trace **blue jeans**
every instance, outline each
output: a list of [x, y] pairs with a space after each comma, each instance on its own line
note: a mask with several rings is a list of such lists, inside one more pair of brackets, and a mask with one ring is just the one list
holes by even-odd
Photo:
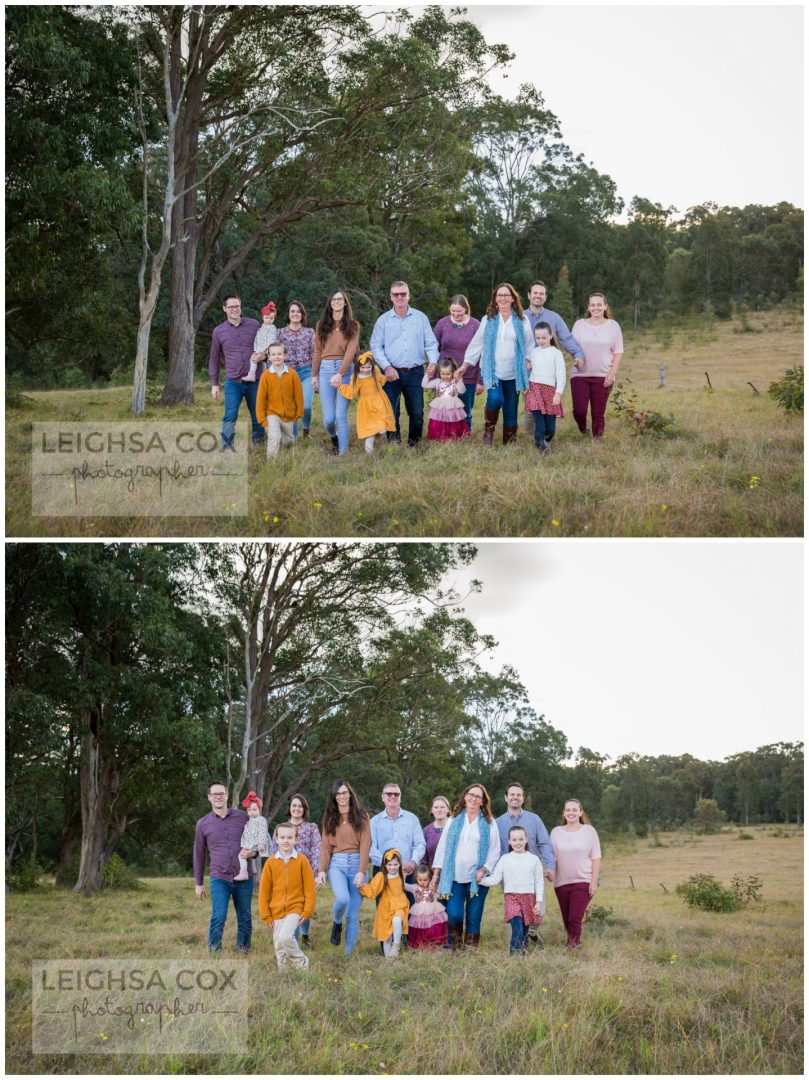
[[534, 435], [536, 445], [541, 447], [543, 440], [550, 442], [554, 436], [556, 429], [556, 416], [552, 414], [544, 414], [538, 410], [532, 410], [532, 414], [535, 422]]
[[472, 414], [476, 393], [476, 384], [464, 384], [464, 388], [463, 392], [460, 396], [466, 411], [466, 421], [469, 430], [472, 431]]
[[[319, 388], [324, 426], [330, 436], [337, 435], [340, 457], [347, 452], [349, 444], [348, 412], [350, 401], [341, 394], [338, 389], [330, 385], [330, 379], [339, 372], [342, 361], [327, 359], [322, 360], [319, 375]], [[351, 378], [350, 373], [342, 376], [342, 384], [347, 385]]]
[[[302, 384], [304, 404], [304, 411], [302, 420], [303, 424], [303, 430], [308, 431], [311, 425], [312, 407], [314, 388], [313, 382], [311, 376], [311, 364], [307, 364], [295, 369], [300, 379]], [[293, 433], [297, 438], [298, 430], [298, 424], [296, 420], [293, 425]]]
[[229, 902], [232, 897], [237, 919], [237, 951], [247, 951], [251, 947], [252, 919], [251, 909], [254, 878], [232, 883], [218, 878], [210, 877], [210, 889], [212, 908], [209, 929], [209, 950], [221, 950], [224, 927], [228, 912]]
[[471, 883], [460, 883], [453, 881], [447, 907], [448, 925], [461, 927], [466, 921], [466, 933], [473, 934], [479, 934], [485, 900], [488, 890], [486, 886], [478, 885], [478, 892], [476, 896], [470, 896]]
[[256, 418], [256, 405], [258, 382], [243, 382], [239, 380], [226, 379], [224, 383], [224, 392], [225, 410], [223, 419], [221, 436], [223, 446], [233, 445], [236, 424], [242, 400], [246, 400], [252, 423], [252, 440], [254, 444], [259, 444], [265, 441], [265, 431]]
[[408, 446], [414, 446], [421, 440], [423, 428], [424, 400], [422, 384], [426, 367], [422, 364], [408, 369], [396, 369], [399, 377], [397, 380], [385, 383], [383, 387], [391, 403], [395, 420], [395, 433], [387, 432], [388, 441], [401, 441], [400, 420], [400, 399], [403, 395], [408, 416]]
[[302, 934], [305, 936], [309, 936], [310, 929], [311, 919], [307, 919], [299, 924], [299, 925], [295, 932], [295, 936], [296, 940], [299, 940], [299, 935]]
[[511, 380], [499, 380], [496, 385], [487, 392], [486, 409], [496, 410], [503, 409], [503, 427], [518, 427], [518, 407], [519, 393], [516, 388], [516, 380]]
[[328, 871], [328, 880], [335, 897], [332, 909], [332, 921], [339, 924], [346, 916], [346, 928], [344, 954], [349, 955], [353, 950], [357, 940], [359, 925], [359, 914], [362, 897], [353, 881], [360, 868], [360, 853], [338, 853], [332, 855]]
[[511, 938], [509, 950], [510, 953], [520, 953], [525, 952], [527, 944], [528, 934], [528, 927], [521, 916], [516, 916], [509, 920], [511, 931]]

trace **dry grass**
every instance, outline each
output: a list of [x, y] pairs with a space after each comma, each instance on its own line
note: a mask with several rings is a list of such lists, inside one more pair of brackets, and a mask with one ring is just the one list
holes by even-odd
[[[250, 1034], [242, 1055], [216, 1058], [33, 1057], [30, 1050], [30, 959], [75, 957], [204, 957], [208, 909], [195, 900], [191, 881], [151, 879], [143, 891], [86, 899], [44, 888], [37, 894], [7, 896], [7, 1066], [8, 1072], [435, 1073], [716, 1073], [803, 1073], [802, 908], [802, 831], [761, 826], [747, 830], [754, 839], [741, 841], [735, 828], [713, 838], [664, 833], [659, 840], [605, 845], [603, 881], [596, 902], [614, 910], [614, 922], [602, 928], [586, 927], [583, 949], [567, 955], [555, 897], [549, 896], [544, 950], [519, 959], [507, 957], [500, 890], [492, 890], [486, 906], [481, 947], [463, 956], [407, 954], [395, 964], [382, 960], [370, 935], [373, 907], [364, 903], [359, 948], [347, 961], [328, 944], [329, 897], [321, 894], [313, 928], [312, 968], [306, 973], [277, 974], [269, 934], [258, 925], [250, 968]], [[692, 873], [707, 870], [727, 882], [736, 870], [764, 878], [764, 903], [728, 916], [691, 911], [673, 893], [674, 885]], [[231, 915], [225, 939], [232, 948], [235, 934]]]
[[[474, 436], [461, 446], [423, 445], [416, 451], [384, 445], [371, 460], [354, 440], [346, 460], [329, 456], [315, 398], [314, 436], [269, 465], [261, 452], [251, 456], [248, 517], [50, 518], [31, 516], [29, 451], [32, 420], [94, 421], [128, 419], [129, 389], [30, 393], [31, 407], [7, 411], [7, 535], [12, 536], [369, 536], [416, 537], [477, 536], [799, 536], [803, 527], [803, 418], [786, 417], [765, 393], [769, 383], [802, 359], [802, 318], [794, 312], [780, 311], [750, 316], [751, 333], [730, 322], [707, 328], [698, 321], [663, 338], [662, 333], [629, 334], [621, 378], [638, 391], [640, 407], [674, 414], [679, 435], [669, 440], [634, 436], [631, 425], [608, 414], [606, 439], [594, 442], [580, 437], [571, 416], [569, 388], [564, 395], [568, 418], [560, 422], [553, 453], [541, 459], [524, 433], [514, 446], [483, 449], [480, 438], [483, 398], [476, 399]], [[195, 407], [163, 411], [148, 409], [147, 418], [218, 421], [222, 408], [200, 383]], [[658, 364], [666, 363], [666, 387], [658, 388]], [[715, 389], [707, 390], [706, 370]]]

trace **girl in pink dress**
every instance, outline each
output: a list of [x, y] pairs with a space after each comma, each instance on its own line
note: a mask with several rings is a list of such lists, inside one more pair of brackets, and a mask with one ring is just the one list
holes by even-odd
[[445, 908], [437, 899], [436, 894], [430, 886], [431, 872], [429, 865], [421, 864], [416, 871], [416, 885], [405, 884], [405, 890], [413, 894], [415, 901], [410, 909], [408, 935], [409, 948], [443, 947], [447, 939], [447, 917]]
[[463, 383], [454, 377], [459, 366], [450, 358], [446, 357], [438, 361], [437, 368], [429, 367], [422, 382], [422, 388], [435, 390], [435, 396], [429, 406], [428, 440], [439, 441], [457, 440], [468, 435], [469, 431], [466, 421], [466, 411], [462, 401]]

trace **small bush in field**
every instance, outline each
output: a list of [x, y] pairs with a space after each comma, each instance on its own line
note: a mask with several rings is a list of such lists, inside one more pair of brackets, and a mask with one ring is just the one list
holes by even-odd
[[699, 799], [696, 804], [693, 819], [693, 823], [695, 831], [706, 834], [712, 834], [720, 831], [727, 818], [726, 812], [719, 809], [715, 799]]
[[137, 889], [142, 887], [134, 870], [125, 863], [117, 854], [113, 853], [107, 862], [104, 871], [104, 888], [109, 889]]
[[754, 839], [753, 835], [749, 833], [742, 830], [739, 830], [736, 840], [752, 840]]
[[788, 413], [803, 412], [804, 380], [804, 370], [803, 365], [796, 365], [795, 367], [788, 369], [780, 379], [771, 383], [768, 389], [768, 394]]
[[612, 908], [598, 905], [588, 907], [585, 917], [586, 924], [595, 927], [604, 927], [615, 922], [613, 918], [614, 912]]
[[730, 889], [709, 874], [695, 874], [676, 886], [675, 891], [688, 905], [705, 911], [724, 912], [736, 911], [750, 903], [759, 901], [763, 884], [757, 876], [744, 877], [738, 872], [732, 880]]
[[6, 882], [9, 891], [16, 892], [24, 892], [31, 891], [39, 887], [39, 882], [44, 870], [34, 857], [30, 857], [27, 861], [17, 863], [12, 869], [7, 867]]
[[624, 384], [616, 384], [610, 399], [614, 415], [622, 418], [634, 425], [633, 435], [648, 434], [659, 437], [669, 437], [676, 434], [674, 428], [675, 422], [673, 414], [665, 416], [655, 411], [642, 410], [637, 407], [637, 392], [634, 388], [629, 391], [625, 389]]

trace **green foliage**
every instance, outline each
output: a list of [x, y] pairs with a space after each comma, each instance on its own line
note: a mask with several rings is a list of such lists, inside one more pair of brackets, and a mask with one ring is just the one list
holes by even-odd
[[638, 435], [648, 434], [654, 437], [672, 437], [677, 434], [675, 427], [675, 419], [672, 413], [667, 416], [655, 411], [637, 409], [637, 392], [634, 388], [627, 391], [624, 383], [616, 383], [611, 396], [611, 407], [614, 415], [634, 425], [633, 434]]
[[40, 887], [40, 880], [44, 872], [43, 866], [32, 856], [26, 860], [20, 861], [12, 867], [6, 867], [6, 885], [11, 892], [25, 892], [32, 891]]
[[142, 888], [142, 884], [139, 880], [137, 874], [133, 868], [127, 865], [119, 855], [114, 852], [107, 861], [104, 870], [103, 884], [105, 889], [132, 890]]
[[787, 370], [781, 378], [771, 383], [768, 389], [768, 393], [786, 413], [796, 413], [803, 412], [804, 404], [804, 365], [798, 365]]
[[585, 918], [588, 928], [595, 928], [602, 929], [615, 923], [613, 908], [600, 905], [590, 905], [587, 909]]
[[712, 834], [720, 831], [727, 818], [727, 814], [719, 808], [715, 799], [704, 799], [697, 801], [694, 812], [693, 823], [695, 831], [704, 834]]
[[752, 902], [760, 902], [763, 884], [760, 878], [754, 875], [745, 877], [740, 873], [735, 873], [729, 889], [709, 873], [691, 875], [686, 881], [677, 885], [675, 891], [689, 906], [707, 911], [726, 913], [737, 911]]

